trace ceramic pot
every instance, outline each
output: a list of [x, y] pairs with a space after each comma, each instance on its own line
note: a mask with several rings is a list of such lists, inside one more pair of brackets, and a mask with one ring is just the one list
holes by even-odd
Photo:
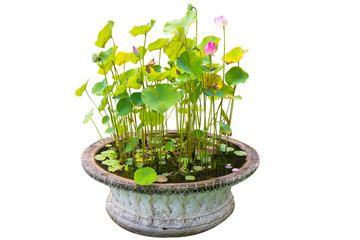
[[[180, 183], [156, 183], [146, 186], [138, 185], [132, 180], [118, 176], [101, 168], [96, 161], [94, 157], [105, 144], [101, 139], [85, 149], [82, 155], [82, 165], [86, 172], [94, 179], [110, 187], [110, 193], [107, 199], [106, 206], [106, 210], [115, 223], [127, 230], [142, 235], [158, 237], [173, 237], [193, 235], [210, 229], [218, 225], [231, 215], [235, 205], [233, 196], [231, 192], [231, 187], [247, 178], [254, 173], [259, 164], [259, 157], [256, 151], [251, 147], [243, 143], [233, 139], [228, 140], [247, 152], [246, 162], [240, 169], [240, 171], [212, 179], [198, 182]], [[105, 143], [111, 143], [114, 139], [106, 138]]]

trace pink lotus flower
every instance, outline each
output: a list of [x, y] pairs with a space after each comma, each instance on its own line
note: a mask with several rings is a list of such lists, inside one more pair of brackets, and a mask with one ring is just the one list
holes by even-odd
[[133, 47], [133, 52], [135, 56], [139, 57], [140, 55], [140, 53], [138, 49], [134, 46]]
[[220, 16], [220, 17], [214, 19], [215, 26], [216, 25], [219, 27], [225, 27], [227, 24], [227, 20], [224, 16]]
[[233, 168], [232, 171], [233, 172], [239, 172], [241, 170], [237, 168]]
[[213, 44], [211, 41], [207, 43], [204, 47], [204, 54], [207, 55], [213, 55], [216, 51], [216, 45], [215, 41]]

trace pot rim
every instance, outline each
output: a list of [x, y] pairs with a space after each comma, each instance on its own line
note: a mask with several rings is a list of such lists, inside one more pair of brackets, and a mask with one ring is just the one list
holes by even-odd
[[[245, 180], [255, 172], [259, 164], [259, 156], [255, 149], [248, 145], [235, 139], [229, 138], [229, 142], [230, 142], [238, 146], [247, 153], [246, 162], [240, 169], [240, 171], [232, 173], [212, 179], [194, 182], [182, 183], [153, 183], [149, 185], [139, 185], [133, 180], [119, 176], [113, 173], [107, 171], [102, 168], [96, 163], [95, 156], [98, 151], [105, 146], [105, 143], [100, 139], [86, 148], [83, 152], [81, 158], [82, 165], [85, 171], [89, 176], [102, 183], [111, 187], [118, 188], [124, 190], [150, 194], [148, 193], [163, 194], [186, 194], [188, 193], [210, 191], [224, 187], [230, 187]], [[109, 137], [104, 139], [107, 144], [113, 142], [113, 138]], [[166, 131], [169, 133], [177, 133], [177, 131]], [[227, 139], [222, 136], [223, 141]]]

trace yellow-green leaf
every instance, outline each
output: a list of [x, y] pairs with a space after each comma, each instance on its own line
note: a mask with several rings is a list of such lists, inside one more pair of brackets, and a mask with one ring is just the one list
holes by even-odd
[[125, 82], [124, 84], [123, 84], [116, 86], [116, 88], [115, 92], [110, 95], [116, 96], [121, 94], [125, 92], [127, 87]]
[[115, 56], [115, 64], [120, 66], [130, 61], [131, 57], [132, 57], [132, 53], [120, 52], [118, 52]]
[[130, 31], [131, 35], [135, 37], [136, 36], [140, 34], [145, 34], [150, 31], [153, 26], [154, 26], [156, 22], [155, 20], [151, 20], [150, 22], [144, 25], [138, 26], [134, 26], [132, 30]]
[[141, 78], [141, 72], [138, 72], [137, 74], [131, 77], [127, 80], [127, 82], [126, 86], [132, 88], [136, 89], [140, 89], [141, 87], [141, 81], [140, 76]]
[[93, 109], [87, 114], [86, 115], [84, 119], [83, 122], [85, 124], [89, 122], [93, 115], [93, 110], [95, 109]]
[[188, 28], [193, 22], [195, 22], [197, 18], [196, 13], [195, 11], [188, 11], [185, 16], [181, 19], [173, 20], [166, 23], [164, 28], [163, 31], [166, 34], [171, 34], [175, 32], [176, 32], [177, 28], [181, 27], [184, 28], [184, 32], [186, 36]]
[[147, 74], [148, 80], [149, 81], [161, 81], [168, 77], [172, 75], [171, 71], [168, 71], [160, 73], [154, 72]]
[[167, 38], [160, 38], [158, 39], [154, 42], [149, 44], [148, 46], [148, 50], [151, 51], [163, 48], [169, 41], [169, 39]]
[[[225, 55], [225, 60], [226, 64], [230, 64], [232, 63], [239, 62], [243, 56], [248, 50], [246, 50], [244, 51], [241, 47], [238, 47], [234, 48], [226, 54]], [[224, 60], [224, 58], [221, 59]]]
[[81, 95], [82, 97], [82, 93], [85, 91], [89, 80], [87, 80], [87, 82], [80, 87], [80, 88], [76, 90], [75, 95], [80, 97]]
[[108, 24], [99, 32], [97, 42], [96, 40], [95, 45], [101, 48], [104, 48], [107, 42], [112, 36], [112, 30], [114, 23], [113, 21], [108, 21]]

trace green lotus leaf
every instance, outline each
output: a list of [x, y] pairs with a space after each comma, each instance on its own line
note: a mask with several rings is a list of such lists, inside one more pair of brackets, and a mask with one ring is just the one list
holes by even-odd
[[232, 96], [232, 98], [230, 99], [239, 100], [243, 98], [239, 95], [237, 96]]
[[106, 95], [101, 101], [101, 103], [98, 108], [99, 111], [103, 111], [108, 104], [108, 95]]
[[174, 141], [168, 141], [170, 142], [166, 143], [165, 148], [166, 151], [171, 151], [169, 150], [173, 149]]
[[120, 82], [120, 84], [122, 84], [126, 83], [127, 79], [137, 74], [139, 70], [137, 67], [136, 69], [132, 69], [128, 70], [125, 72], [121, 74], [113, 76], [113, 79]]
[[179, 95], [176, 89], [170, 85], [166, 84], [159, 84], [161, 85], [157, 85], [154, 89], [149, 88], [143, 89], [141, 97], [146, 106], [147, 106], [151, 109], [160, 113], [163, 113], [171, 107], [175, 105], [178, 101]]
[[100, 68], [98, 72], [98, 74], [100, 74], [105, 75], [113, 66], [115, 58], [115, 53], [118, 47], [116, 46], [114, 47], [113, 47], [104, 52], [100, 52], [99, 56], [101, 60], [97, 61], [97, 64]]
[[138, 73], [131, 77], [127, 80], [126, 86], [134, 89], [140, 89], [141, 87], [141, 72], [138, 72]]
[[229, 118], [228, 117], [223, 109], [221, 109], [221, 115], [225, 121], [229, 122]]
[[128, 97], [126, 98], [124, 98], [120, 99], [116, 106], [116, 108], [118, 112], [118, 116], [122, 116], [126, 115], [132, 111], [133, 107], [132, 103], [130, 102], [130, 98]]
[[104, 48], [106, 43], [112, 36], [112, 30], [114, 23], [113, 21], [108, 21], [107, 25], [99, 32], [97, 42], [96, 40], [95, 45], [101, 48]]
[[108, 127], [105, 131], [105, 133], [109, 134], [113, 132], [114, 132], [115, 128], [111, 127], [109, 129]]
[[150, 22], [144, 25], [138, 26], [134, 26], [132, 30], [130, 32], [131, 35], [135, 37], [136, 36], [141, 34], [145, 34], [150, 31], [155, 24], [156, 22], [155, 20], [151, 20]]
[[83, 121], [84, 124], [88, 123], [93, 115], [93, 110], [95, 109], [92, 109], [89, 113], [85, 115], [85, 117]]
[[87, 82], [80, 87], [80, 88], [75, 91], [75, 95], [80, 97], [81, 95], [82, 97], [82, 93], [86, 90], [87, 85], [89, 81], [88, 79]]
[[203, 62], [201, 58], [197, 56], [194, 52], [190, 51], [184, 51], [178, 59], [177, 57], [177, 66], [186, 73], [193, 74], [196, 76], [198, 76], [202, 73], [203, 69]]
[[184, 33], [186, 36], [188, 28], [192, 23], [196, 21], [197, 18], [196, 13], [195, 11], [188, 11], [185, 16], [181, 19], [173, 20], [166, 23], [163, 32], [166, 34], [171, 34], [176, 32], [178, 28], [184, 28]]
[[169, 41], [169, 39], [167, 38], [160, 38], [158, 39], [154, 42], [149, 44], [148, 46], [148, 50], [151, 51], [157, 50], [163, 48]]
[[133, 150], [131, 149], [133, 149], [138, 145], [139, 141], [138, 137], [132, 137], [131, 141], [126, 145], [125, 152], [129, 152]]
[[235, 154], [238, 156], [245, 156], [248, 154], [244, 151], [234, 151], [234, 155]]
[[130, 101], [136, 106], [139, 106], [143, 104], [143, 102], [141, 96], [141, 92], [136, 92], [132, 93], [130, 97]]
[[196, 129], [198, 130], [194, 130], [193, 135], [195, 138], [199, 139], [203, 137], [204, 133], [202, 130]]
[[110, 95], [114, 96], [118, 96], [124, 93], [125, 92], [127, 87], [126, 88], [126, 83], [119, 85], [117, 85], [115, 91]]
[[230, 127], [226, 124], [222, 122], [219, 122], [221, 132], [222, 132], [229, 135], [232, 134], [232, 131]]
[[92, 93], [98, 96], [102, 96], [104, 90], [106, 86], [106, 79], [104, 79], [104, 80], [95, 84], [92, 89]]
[[236, 85], [240, 83], [245, 83], [246, 81], [249, 77], [248, 73], [245, 72], [242, 68], [235, 66], [236, 67], [232, 67], [225, 75], [225, 79], [229, 86], [230, 85]]
[[134, 175], [134, 179], [137, 184], [142, 185], [149, 185], [157, 180], [157, 176], [158, 177], [156, 172], [153, 168], [149, 167], [145, 167], [137, 170]]

